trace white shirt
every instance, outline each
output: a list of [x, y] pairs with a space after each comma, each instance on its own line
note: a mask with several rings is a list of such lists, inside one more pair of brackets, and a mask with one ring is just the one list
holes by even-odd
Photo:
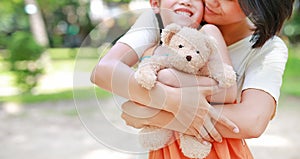
[[150, 48], [152, 46], [156, 45], [160, 40], [160, 33], [157, 20], [154, 13], [152, 9], [151, 10], [147, 10], [139, 16], [135, 23], [125, 35], [120, 38], [117, 42], [120, 42], [126, 44], [132, 48], [138, 56], [140, 59], [146, 49]]
[[[268, 93], [275, 99], [277, 104], [280, 94], [280, 88], [282, 84], [282, 78], [288, 56], [288, 50], [285, 44], [278, 36], [274, 36], [273, 38], [268, 40], [262, 47], [253, 49], [251, 46], [254, 44], [250, 42], [251, 36], [249, 36], [229, 46], [228, 50], [232, 61], [233, 67], [237, 74], [238, 97], [237, 101], [240, 102], [241, 92], [246, 89], [252, 88], [262, 90]], [[157, 21], [153, 12], [146, 12], [140, 16], [136, 22], [126, 34], [118, 41], [126, 44], [130, 46], [136, 53], [140, 58], [146, 49], [158, 43], [160, 37], [158, 28]]]
[[[267, 41], [262, 47], [254, 49], [250, 47], [254, 44], [250, 42], [251, 36], [250, 36], [233, 44], [228, 47], [233, 66], [237, 74], [238, 97], [240, 97], [242, 90], [251, 88], [258, 89], [262, 90], [268, 93], [275, 99], [277, 103], [280, 95], [280, 88], [282, 84], [282, 78], [288, 56], [288, 50], [284, 42], [277, 36], [275, 36]], [[241, 100], [238, 98], [238, 102]]]

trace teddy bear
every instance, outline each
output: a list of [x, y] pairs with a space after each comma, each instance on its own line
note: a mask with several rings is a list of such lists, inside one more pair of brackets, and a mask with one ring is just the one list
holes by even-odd
[[[188, 27], [182, 27], [174, 23], [168, 25], [162, 30], [161, 37], [162, 47], [167, 47], [168, 53], [164, 55], [154, 55], [148, 58], [143, 59], [139, 64], [134, 76], [137, 82], [144, 88], [149, 90], [153, 88], [157, 80], [157, 73], [161, 70], [167, 68], [173, 68], [186, 73], [190, 73], [195, 75], [211, 77], [218, 82], [218, 87], [227, 88], [233, 85], [236, 80], [236, 73], [231, 66], [223, 62], [216, 47], [216, 41], [203, 31]], [[152, 126], [146, 126], [140, 131], [139, 140], [143, 147], [152, 150], [157, 150], [167, 145], [170, 141], [174, 132], [168, 129], [160, 128]], [[180, 133], [179, 134], [181, 150], [185, 156], [192, 158], [203, 158], [207, 156], [211, 149], [211, 143], [203, 144], [194, 137]]]

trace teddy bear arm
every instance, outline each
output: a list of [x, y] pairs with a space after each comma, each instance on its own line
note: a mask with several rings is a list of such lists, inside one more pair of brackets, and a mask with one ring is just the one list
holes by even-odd
[[165, 57], [155, 56], [150, 57], [152, 58], [143, 59], [145, 60], [141, 61], [136, 72], [135, 72], [134, 76], [138, 83], [139, 84], [143, 87], [149, 90], [154, 87], [155, 84], [157, 79], [157, 75], [158, 71], [164, 68], [165, 68], [165, 60], [162, 60], [166, 58]]
[[232, 66], [225, 63], [211, 62], [209, 63], [208, 64], [208, 69], [210, 76], [218, 82], [220, 87], [224, 88], [228, 88], [230, 87], [236, 83], [236, 74]]

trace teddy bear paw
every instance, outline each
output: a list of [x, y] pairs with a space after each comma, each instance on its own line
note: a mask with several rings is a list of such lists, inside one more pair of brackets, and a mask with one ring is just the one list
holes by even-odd
[[150, 126], [152, 127], [148, 126], [141, 130], [139, 136], [139, 140], [142, 146], [147, 149], [152, 150], [157, 150], [166, 146], [166, 144], [170, 142], [171, 136], [172, 138], [173, 133], [171, 130], [163, 129], [156, 127]]
[[224, 65], [224, 78], [221, 78], [223, 79], [219, 81], [219, 86], [224, 88], [228, 88], [235, 84], [236, 80], [236, 75], [235, 71], [234, 71], [232, 66], [228, 65]]
[[156, 74], [152, 71], [150, 71], [141, 69], [136, 71], [134, 76], [138, 83], [139, 84], [143, 87], [149, 90], [154, 87], [154, 86], [156, 82], [157, 78]]
[[180, 146], [182, 151], [184, 155], [190, 158], [197, 158], [202, 159], [206, 157], [210, 152], [211, 150], [212, 144], [208, 142], [208, 144], [207, 145], [203, 144], [200, 142], [194, 137], [187, 135], [185, 135], [181, 134], [180, 139]]

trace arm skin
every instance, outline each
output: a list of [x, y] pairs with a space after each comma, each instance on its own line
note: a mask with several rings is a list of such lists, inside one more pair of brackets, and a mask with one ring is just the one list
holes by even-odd
[[[143, 88], [137, 83], [134, 77], [134, 71], [129, 67], [135, 64], [139, 60], [136, 54], [132, 52], [132, 49], [128, 46], [121, 43], [116, 43], [111, 49], [99, 62], [94, 69], [91, 76], [91, 81], [98, 86], [102, 88], [125, 98], [129, 99], [133, 101], [149, 107], [167, 111], [178, 115], [179, 110], [186, 114], [192, 114], [200, 116], [199, 123], [196, 123], [198, 128], [204, 122], [200, 117], [207, 113], [209, 105], [204, 105], [200, 102], [204, 99], [199, 99], [200, 95], [198, 95], [197, 89], [186, 89], [176, 88], [170, 87], [159, 82], [153, 87], [150, 91]], [[191, 117], [182, 117], [182, 122], [185, 123], [185, 118], [187, 118], [189, 123], [192, 121]], [[233, 123], [229, 123], [229, 128], [235, 127]], [[204, 90], [203, 94], [209, 92]], [[194, 97], [189, 94], [193, 93]], [[212, 89], [209, 86], [208, 90]], [[190, 106], [192, 110], [188, 109]], [[186, 105], [188, 106], [181, 106]]]
[[[116, 43], [109, 51], [99, 62], [94, 69], [91, 76], [91, 81], [98, 86], [113, 93], [145, 106], [156, 109], [158, 111], [163, 110], [172, 114], [173, 115], [175, 114], [177, 120], [185, 125], [179, 132], [183, 132], [189, 129], [196, 137], [201, 138], [199, 135], [199, 128], [203, 127], [204, 122], [208, 115], [221, 123], [230, 130], [238, 129], [237, 126], [225, 117], [210, 113], [213, 112], [212, 107], [207, 102], [206, 97], [212, 95], [216, 87], [190, 87], [180, 88], [170, 87], [157, 81], [157, 83], [154, 88], [149, 91], [141, 87], [134, 78], [134, 72], [130, 67], [134, 65], [139, 59], [129, 46], [121, 43]], [[221, 136], [215, 133], [215, 138], [220, 138]]]
[[[112, 92], [124, 97], [141, 103], [147, 105], [149, 105], [151, 101], [150, 95], [157, 93], [157, 87], [150, 91], [144, 89], [138, 85], [133, 76], [134, 72], [130, 67], [138, 62], [138, 58], [137, 56], [130, 47], [122, 43], [116, 43], [111, 49], [99, 62], [94, 69], [91, 76], [91, 81], [95, 84], [104, 89]], [[232, 64], [227, 54], [227, 49], [226, 45], [218, 28], [212, 25], [205, 25], [201, 29], [216, 39], [217, 45], [220, 50], [225, 50], [220, 53], [224, 62], [228, 64]], [[171, 112], [175, 105], [179, 103], [176, 99], [172, 99], [174, 90], [172, 87], [167, 87], [168, 83], [166, 79], [164, 82], [165, 86], [158, 83], [163, 89], [168, 97], [166, 101], [166, 107], [162, 107], [156, 102], [152, 107], [161, 109], [166, 110]], [[210, 102], [217, 102], [221, 101], [223, 104], [225, 98], [225, 104], [236, 99], [236, 89], [231, 89], [237, 87], [235, 86], [226, 90], [225, 88], [224, 92], [233, 91], [230, 93], [225, 94], [228, 95], [233, 95], [230, 97], [228, 96], [224, 97], [221, 92], [218, 96], [221, 96], [221, 100], [218, 100], [217, 96], [210, 99]], [[197, 79], [198, 83], [204, 87], [207, 81], [210, 85], [214, 85], [217, 83], [213, 80], [208, 78], [203, 77], [202, 79]], [[184, 76], [182, 73], [179, 77]], [[181, 83], [181, 79], [177, 82]], [[169, 82], [174, 83], [174, 81], [169, 81]], [[176, 79], [174, 78], [167, 78], [170, 79]], [[124, 83], [128, 83], [125, 86]]]
[[[227, 117], [235, 123], [236, 123], [240, 131], [238, 134], [234, 133], [217, 122], [215, 126], [220, 134], [224, 137], [229, 138], [252, 138], [259, 137], [263, 133], [267, 126], [276, 107], [275, 101], [273, 97], [264, 91], [255, 89], [247, 89], [242, 92], [241, 99], [241, 103], [235, 104], [216, 105], [215, 108], [223, 115]], [[145, 125], [151, 125], [159, 127], [166, 127], [166, 124], [169, 124], [167, 128], [177, 131], [182, 130], [178, 127], [182, 127], [181, 123], [177, 121], [173, 114], [163, 111], [162, 111], [154, 116], [147, 118], [143, 118], [140, 113], [150, 111], [147, 107], [141, 107], [137, 111], [137, 103], [128, 102], [123, 105], [123, 112], [122, 116], [127, 124], [139, 128], [143, 127]], [[158, 72], [158, 80], [163, 83], [170, 86], [175, 87], [204, 86], [216, 85], [215, 81], [209, 78], [203, 77], [198, 77], [196, 79], [190, 75], [178, 72], [171, 69], [166, 69]], [[210, 102], [213, 99], [225, 99], [224, 103], [232, 103], [236, 98], [236, 84], [230, 88], [219, 93], [211, 98], [207, 98]], [[212, 25], [206, 25], [201, 28], [214, 37], [219, 37], [220, 33], [216, 31]], [[230, 60], [228, 56], [222, 56], [224, 62], [231, 64]], [[219, 48], [222, 47], [223, 39], [217, 38]], [[186, 130], [186, 134], [192, 135], [192, 133]], [[227, 47], [223, 45], [223, 49], [227, 51]], [[222, 54], [222, 55], [226, 55], [227, 52]]]
[[233, 134], [232, 132], [228, 131], [221, 125], [216, 124], [217, 129], [221, 133], [223, 137], [232, 138], [256, 138], [260, 136], [265, 130], [271, 118], [274, 113], [276, 107], [276, 103], [273, 97], [269, 94], [261, 90], [255, 89], [245, 89], [242, 93], [241, 103], [237, 104], [224, 105], [218, 106], [214, 106], [220, 111], [226, 116], [231, 117], [229, 119], [236, 123], [240, 129], [240, 134]]
[[[180, 131], [184, 133], [187, 129], [193, 132], [196, 137], [201, 138], [198, 133], [205, 123], [209, 114], [212, 119], [217, 120], [230, 130], [239, 130], [234, 123], [233, 123], [224, 116], [220, 116], [216, 113], [212, 114], [214, 110], [207, 102], [206, 97], [213, 95], [212, 87], [179, 88], [170, 87], [159, 82], [156, 85], [153, 89], [149, 91], [139, 86], [133, 76], [134, 72], [130, 67], [134, 65], [138, 60], [137, 56], [129, 46], [121, 43], [116, 43], [110, 50], [99, 62], [94, 69], [91, 76], [91, 81], [98, 86], [104, 89], [133, 101], [142, 105], [157, 109], [157, 111], [162, 110], [172, 113], [172, 115], [176, 114], [176, 119], [185, 125]], [[214, 133], [212, 135], [214, 139], [219, 139], [221, 137], [212, 124], [209, 125]], [[221, 98], [208, 98], [213, 102], [224, 102], [224, 97], [221, 92]]]
[[[255, 138], [260, 136], [265, 130], [275, 110], [276, 105], [275, 101], [273, 97], [267, 93], [261, 90], [253, 89], [245, 89], [242, 93], [241, 103], [235, 104], [215, 105], [214, 107], [223, 115], [229, 117], [229, 120], [233, 121], [239, 128], [240, 133], [234, 133], [226, 128], [222, 125], [217, 122], [215, 126], [217, 130], [223, 137], [228, 138], [237, 138], [241, 139], [250, 138]], [[159, 113], [154, 116], [147, 118], [138, 118], [140, 112], [130, 109], [136, 107], [136, 103], [128, 102], [122, 106], [124, 112], [127, 112], [122, 114], [122, 118], [126, 121], [128, 125], [134, 126], [140, 128], [145, 125], [151, 125], [159, 127], [167, 127], [164, 125], [169, 124], [168, 128], [173, 130], [178, 131], [178, 127], [182, 126], [178, 121], [174, 120], [174, 116], [170, 113], [164, 111], [160, 111]], [[148, 107], [143, 107], [143, 112], [150, 111]], [[192, 135], [191, 132], [186, 131], [186, 134]], [[130, 116], [125, 113], [129, 113], [136, 117]], [[132, 123], [134, 120], [134, 125]]]
[[[183, 87], [204, 86], [216, 86], [217, 84], [218, 83], [214, 80], [208, 77], [200, 76], [196, 76], [192, 78], [188, 76], [192, 75], [185, 73], [172, 69], [163, 69], [165, 70], [161, 70], [158, 74], [158, 81], [162, 81], [162, 83], [171, 87], [178, 87], [176, 88]], [[235, 84], [229, 88], [225, 89], [217, 93], [207, 97], [206, 99], [210, 102], [217, 103], [232, 103], [236, 100], [237, 90], [237, 85]]]
[[[175, 113], [178, 111], [176, 107], [179, 102], [177, 97], [182, 97], [177, 95], [181, 95], [178, 90], [168, 86], [167, 81], [164, 82], [166, 85], [162, 85], [158, 82], [156, 86], [152, 90], [148, 91], [138, 85], [136, 81], [133, 76], [134, 72], [130, 67], [138, 62], [138, 58], [137, 56], [130, 47], [122, 43], [116, 43], [109, 51], [99, 62], [94, 69], [91, 76], [91, 81], [98, 86], [104, 89], [129, 99], [151, 107], [160, 109]], [[201, 30], [205, 32], [215, 38], [218, 46], [219, 50], [225, 50], [219, 53], [226, 64], [231, 64], [230, 58], [228, 57], [227, 48], [221, 33], [216, 26], [212, 25], [204, 25]], [[226, 89], [222, 92], [212, 98], [208, 98], [210, 102], [217, 102], [226, 103], [234, 101], [236, 97], [235, 85], [227, 90]], [[206, 77], [205, 82], [201, 82], [202, 80], [196, 79], [202, 83], [209, 82], [210, 85], [214, 85], [215, 81], [210, 79], [209, 81]], [[159, 95], [166, 98], [159, 99], [154, 97]], [[162, 100], [164, 100], [165, 105], [161, 107]], [[225, 92], [231, 91], [231, 93], [227, 93]], [[175, 81], [168, 81], [173, 83]], [[224, 98], [224, 91], [226, 96]], [[174, 78], [168, 78], [171, 79], [176, 79]]]
[[[116, 43], [109, 51], [99, 62], [95, 67], [92, 73], [91, 78], [91, 82], [102, 88], [116, 94], [126, 98], [140, 103], [146, 105], [150, 106], [150, 102], [152, 107], [172, 112], [170, 108], [163, 107], [160, 103], [162, 99], [155, 99], [151, 104], [151, 98], [153, 98], [150, 94], [159, 94], [165, 97], [165, 99], [171, 99], [172, 96], [167, 97], [163, 95], [167, 95], [172, 94], [171, 87], [165, 87], [159, 84], [150, 91], [140, 87], [134, 78], [134, 71], [130, 67], [134, 65], [138, 60], [137, 56], [130, 47], [122, 43]], [[163, 87], [164, 89], [159, 91], [160, 87]], [[166, 90], [168, 93], [163, 94]]]

